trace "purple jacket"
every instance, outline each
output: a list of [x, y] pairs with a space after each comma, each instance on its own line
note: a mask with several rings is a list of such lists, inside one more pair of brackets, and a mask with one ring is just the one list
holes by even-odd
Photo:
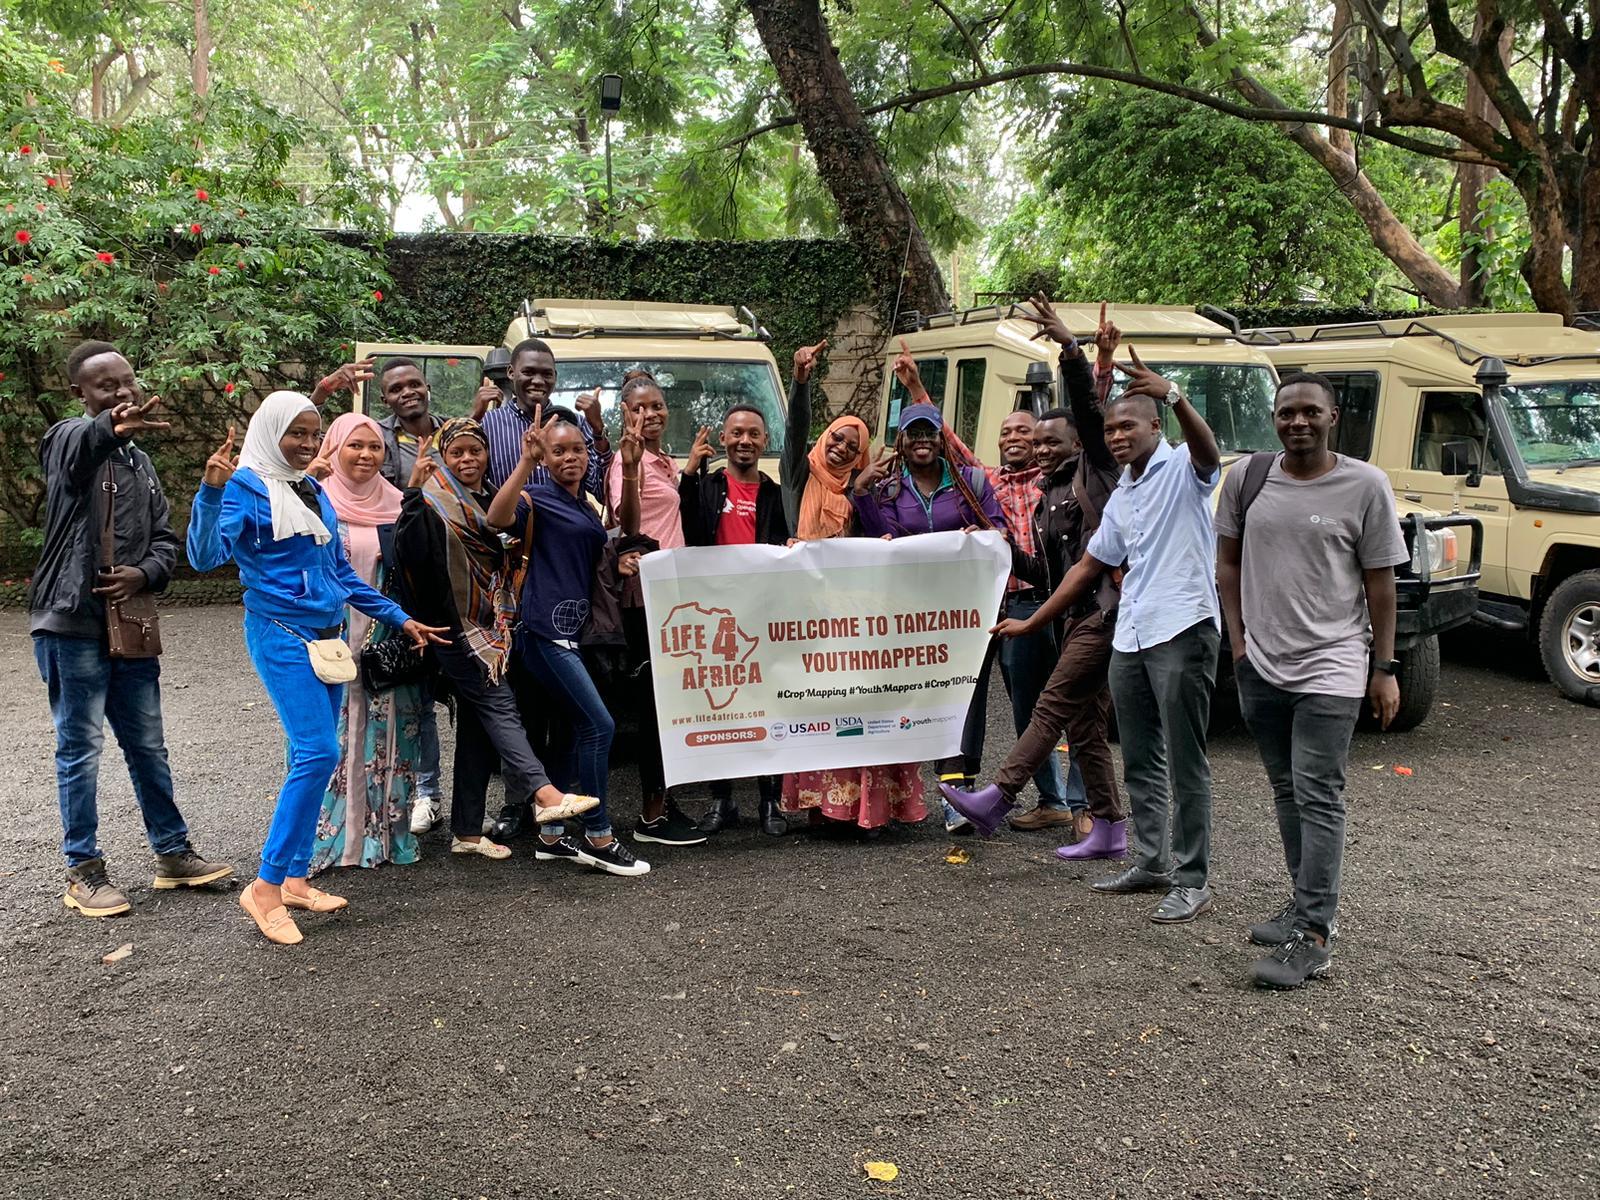
[[[852, 503], [858, 516], [861, 536], [880, 537], [886, 534], [896, 538], [920, 533], [954, 531], [983, 524], [953, 483], [941, 487], [926, 505], [908, 474], [902, 473], [897, 494], [891, 498], [880, 485], [864, 497], [851, 492]], [[1002, 509], [984, 472], [980, 468], [962, 467], [964, 477], [978, 500], [983, 513], [994, 528], [1010, 536]]]

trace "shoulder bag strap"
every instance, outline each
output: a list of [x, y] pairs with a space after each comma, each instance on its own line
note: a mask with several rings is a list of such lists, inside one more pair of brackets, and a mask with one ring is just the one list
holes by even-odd
[[1263, 451], [1252, 454], [1244, 468], [1244, 476], [1238, 497], [1237, 520], [1239, 535], [1242, 541], [1247, 511], [1262, 491], [1276, 455], [1272, 452]]
[[114, 472], [114, 461], [108, 458], [102, 489], [104, 497], [104, 510], [100, 541], [101, 566], [105, 568], [115, 567], [114, 499], [117, 489]]

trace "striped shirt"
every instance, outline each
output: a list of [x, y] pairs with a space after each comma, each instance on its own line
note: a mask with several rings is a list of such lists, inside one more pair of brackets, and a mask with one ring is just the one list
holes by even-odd
[[[490, 487], [496, 491], [515, 470], [522, 454], [522, 437], [533, 421], [515, 402], [502, 404], [485, 415], [481, 423], [488, 441], [489, 462], [488, 476]], [[593, 431], [587, 420], [580, 419], [578, 424], [588, 455], [588, 464], [583, 482], [583, 491], [605, 504], [605, 475], [612, 456], [609, 450], [604, 454], [598, 453]], [[548, 470], [541, 464], [531, 472], [530, 483], [545, 483], [550, 481]]]

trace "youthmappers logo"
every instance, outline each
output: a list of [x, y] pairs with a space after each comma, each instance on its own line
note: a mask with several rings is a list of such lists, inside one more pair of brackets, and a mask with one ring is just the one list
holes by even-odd
[[741, 686], [762, 682], [760, 661], [753, 655], [761, 640], [743, 631], [729, 610], [707, 608], [697, 603], [678, 604], [666, 617], [659, 630], [659, 646], [662, 654], [681, 661], [681, 688], [685, 691], [703, 691], [711, 708], [719, 712], [731, 704]]

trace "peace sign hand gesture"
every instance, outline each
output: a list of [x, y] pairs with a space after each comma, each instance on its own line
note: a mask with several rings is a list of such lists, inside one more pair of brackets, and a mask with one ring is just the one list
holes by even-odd
[[688, 457], [685, 469], [685, 474], [693, 474], [699, 471], [713, 456], [714, 452], [710, 442], [710, 431], [708, 427], [700, 427]]
[[1043, 291], [1031, 295], [1030, 300], [1035, 312], [1018, 309], [1017, 316], [1039, 327], [1031, 340], [1047, 336], [1069, 351], [1076, 347], [1078, 342]]
[[876, 455], [857, 476], [854, 485], [854, 493], [863, 497], [882, 479], [891, 472], [897, 460], [898, 456], [891, 446], [885, 445], [879, 449]]
[[801, 383], [808, 382], [819, 357], [828, 347], [828, 342], [826, 338], [811, 346], [802, 346], [795, 351], [793, 362], [793, 373], [795, 381]]
[[638, 466], [642, 458], [644, 447], [642, 435], [643, 413], [625, 408], [623, 412], [624, 432], [619, 448], [619, 452], [625, 471], [631, 474]]
[[219, 449], [208, 458], [205, 464], [203, 476], [203, 483], [208, 486], [219, 488], [224, 486], [237, 467], [239, 461], [232, 454], [235, 438], [235, 428], [231, 425], [226, 437]]
[[1145, 365], [1139, 357], [1131, 343], [1129, 349], [1131, 364], [1126, 370], [1130, 380], [1124, 390], [1124, 395], [1138, 395], [1148, 397], [1163, 405], [1173, 388], [1172, 382]]
[[419, 445], [416, 459], [407, 485], [412, 488], [421, 488], [434, 475], [438, 468], [438, 464], [431, 454], [433, 435], [428, 435]]
[[113, 431], [120, 438], [130, 438], [142, 432], [167, 430], [171, 427], [168, 421], [152, 420], [148, 417], [160, 403], [160, 396], [154, 396], [142, 404], [129, 401], [116, 406], [111, 412]]
[[522, 449], [521, 462], [531, 470], [542, 462], [545, 456], [544, 423], [542, 405], [536, 405], [532, 421], [523, 434], [521, 445]]

